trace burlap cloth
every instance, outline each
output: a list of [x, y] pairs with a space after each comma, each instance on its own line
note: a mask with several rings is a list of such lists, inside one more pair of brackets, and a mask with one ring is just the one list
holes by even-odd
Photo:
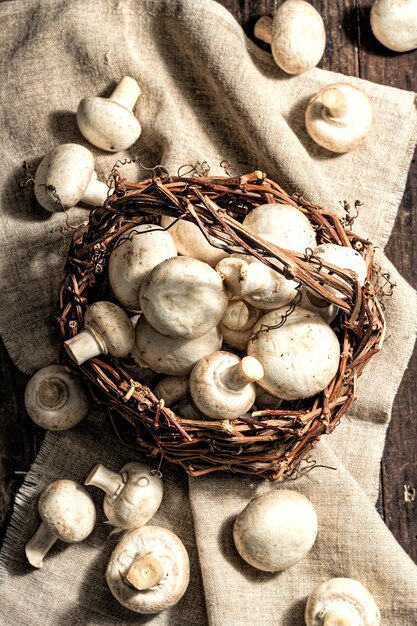
[[[74, 113], [82, 96], [97, 94], [108, 95], [123, 74], [135, 76], [144, 90], [136, 109], [144, 134], [125, 156], [140, 155], [143, 165], [165, 164], [174, 174], [180, 165], [208, 160], [212, 173], [222, 172], [219, 163], [225, 158], [243, 173], [256, 167], [329, 208], [340, 210], [340, 200], [365, 203], [354, 228], [383, 248], [389, 237], [401, 197], [416, 137], [416, 114], [414, 94], [314, 69], [298, 77], [284, 76], [269, 56], [252, 45], [227, 10], [209, 0], [97, 0], [90, 2], [79, 0], [6, 1], [0, 5], [1, 85], [1, 266], [0, 331], [15, 364], [28, 373], [57, 360], [58, 342], [52, 329], [56, 308], [58, 285], [70, 234], [61, 234], [66, 220], [64, 214], [47, 215], [14, 182], [24, 159], [35, 164], [50, 149], [61, 142], [85, 142], [77, 130]], [[360, 380], [358, 401], [331, 437], [323, 438], [313, 455], [318, 462], [337, 469], [317, 469], [287, 486], [304, 492], [316, 506], [319, 520], [318, 540], [306, 559], [279, 575], [260, 573], [240, 561], [231, 539], [232, 520], [252, 496], [276, 487], [259, 480], [221, 475], [189, 481], [174, 468], [165, 467], [165, 497], [153, 522], [172, 528], [184, 540], [192, 562], [191, 584], [178, 607], [157, 616], [138, 616], [118, 606], [106, 587], [103, 570], [116, 540], [103, 523], [99, 494], [95, 493], [100, 522], [89, 539], [80, 545], [54, 545], [43, 570], [35, 571], [25, 563], [23, 547], [37, 526], [36, 498], [48, 482], [62, 476], [82, 481], [93, 464], [101, 460], [114, 470], [135, 456], [120, 447], [101, 414], [92, 414], [76, 429], [56, 436], [50, 433], [20, 492], [2, 554], [1, 623], [16, 626], [124, 624], [242, 626], [302, 626], [305, 598], [320, 581], [333, 576], [355, 577], [369, 587], [381, 609], [384, 625], [401, 626], [417, 624], [417, 568], [390, 535], [374, 508], [378, 485], [379, 464], [392, 403], [411, 352], [416, 330], [416, 294], [381, 255], [380, 261], [398, 285], [387, 307], [389, 333], [384, 352], [373, 360]], [[371, 97], [377, 122], [368, 143], [352, 154], [334, 156], [320, 149], [307, 138], [302, 120], [307, 99], [324, 84], [343, 79], [361, 87]], [[117, 157], [94, 150], [99, 176], [106, 178]], [[128, 177], [139, 179], [147, 173], [136, 163], [123, 168]], [[71, 224], [86, 218], [86, 211], [73, 209], [68, 214]]]

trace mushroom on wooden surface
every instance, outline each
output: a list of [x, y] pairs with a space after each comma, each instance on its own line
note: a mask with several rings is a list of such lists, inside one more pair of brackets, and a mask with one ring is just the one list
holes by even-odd
[[42, 568], [44, 557], [52, 546], [58, 539], [67, 543], [76, 543], [84, 540], [93, 530], [96, 519], [96, 513], [93, 501], [85, 488], [74, 481], [62, 479], [50, 483], [39, 497], [38, 509], [42, 522], [35, 534], [25, 546], [25, 551], [28, 561], [33, 567]]
[[118, 239], [114, 248], [110, 254], [108, 268], [109, 278], [112, 289], [116, 297], [124, 308], [133, 311], [140, 311], [139, 292], [140, 285], [147, 274], [162, 261], [177, 255], [177, 250], [174, 241], [169, 232], [154, 224], [139, 224], [124, 232]]
[[126, 357], [134, 346], [135, 334], [133, 326], [126, 312], [115, 304], [105, 301], [97, 301], [87, 308], [84, 319], [84, 329], [78, 334], [64, 342], [64, 346], [70, 357], [79, 365], [100, 354], [110, 354], [116, 357]]
[[248, 344], [248, 354], [259, 360], [264, 368], [264, 377], [257, 383], [271, 394], [286, 400], [292, 400], [311, 397], [323, 390], [331, 382], [338, 370], [340, 358], [340, 347], [338, 338], [330, 326], [317, 314], [309, 310], [298, 307], [288, 315], [288, 310], [284, 307], [267, 313], [254, 326], [253, 335]]
[[195, 223], [184, 219], [178, 219], [166, 216], [162, 216], [161, 221], [161, 225], [168, 230], [175, 242], [179, 254], [197, 259], [208, 264], [213, 267], [222, 259], [229, 254], [221, 248], [211, 245]]
[[240, 416], [250, 409], [254, 402], [256, 393], [255, 382], [261, 379], [264, 374], [262, 365], [256, 358], [246, 356], [242, 359], [230, 352], [218, 351], [200, 360], [193, 369], [190, 376], [190, 393], [197, 408], [206, 416], [215, 419], [232, 419]]
[[85, 388], [80, 378], [73, 375], [62, 365], [52, 365], [41, 369], [32, 376], [25, 389], [25, 407], [32, 420], [40, 427], [53, 431], [60, 431], [73, 427], [85, 417], [90, 407]]
[[370, 13], [370, 21], [373, 34], [384, 46], [391, 50], [399, 52], [409, 51], [417, 48], [417, 0], [375, 0]]
[[362, 91], [350, 84], [341, 82], [325, 86], [315, 95], [311, 98], [305, 113], [305, 120], [307, 131], [313, 140], [319, 145], [332, 152], [339, 153], [346, 153], [359, 147], [367, 138], [373, 125], [374, 119], [373, 109], [369, 99]]
[[58, 212], [76, 206], [79, 202], [94, 206], [102, 205], [108, 196], [109, 190], [108, 186], [97, 179], [97, 175], [94, 169], [94, 159], [92, 153], [86, 148], [77, 144], [70, 143], [57, 146], [43, 158], [36, 171], [34, 191], [38, 202], [45, 209], [50, 212]]
[[317, 65], [322, 57], [325, 49], [326, 37], [323, 21], [320, 15], [312, 5], [302, 0], [286, 0], [276, 10], [273, 20], [268, 17], [263, 17], [256, 23], [254, 31], [255, 37], [271, 45], [271, 51], [276, 64], [285, 72], [289, 74], [300, 74]]
[[136, 80], [128, 76], [124, 76], [111, 94], [109, 98], [95, 97], [86, 97], [80, 101], [77, 111], [77, 124], [84, 137], [93, 145], [106, 151], [115, 152], [129, 148], [138, 138], [141, 132], [141, 127], [139, 122], [132, 112], [141, 91]]
[[163, 484], [161, 478], [156, 476], [151, 466], [137, 462], [129, 462], [122, 467], [118, 473], [110, 470], [100, 463], [94, 467], [84, 482], [85, 485], [91, 485], [102, 489], [105, 493], [103, 504], [104, 512], [109, 522], [118, 529], [129, 529], [144, 525], [152, 518], [160, 506], [163, 495]]
[[306, 556], [314, 544], [317, 533], [317, 515], [314, 507], [308, 498], [299, 492], [283, 489], [275, 489], [253, 499], [248, 504], [238, 516], [235, 521], [233, 529], [233, 537], [236, 548], [242, 558], [252, 566], [263, 571], [274, 572], [281, 571], [290, 567]]
[[175, 605], [184, 594], [188, 586], [190, 573], [188, 554], [182, 542], [174, 533], [167, 529], [155, 526], [143, 526], [127, 532], [123, 537], [112, 553], [106, 572], [106, 579], [111, 592], [118, 602], [127, 608], [138, 613], [153, 614], [163, 611]]
[[306, 626], [380, 626], [380, 612], [373, 597], [367, 588], [357, 580], [339, 577], [331, 579], [322, 583], [312, 592], [307, 601], [305, 612], [305, 620]]

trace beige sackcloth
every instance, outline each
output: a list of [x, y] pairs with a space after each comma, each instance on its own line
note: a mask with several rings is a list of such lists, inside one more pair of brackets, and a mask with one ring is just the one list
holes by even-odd
[[[15, 363], [28, 373], [57, 360], [59, 345], [54, 329], [59, 281], [71, 231], [65, 233], [66, 215], [48, 215], [35, 204], [30, 190], [21, 191], [16, 183], [24, 159], [34, 164], [58, 143], [75, 142], [87, 145], [77, 128], [75, 114], [79, 100], [86, 95], [108, 95], [123, 75], [134, 76], [144, 90], [135, 110], [144, 130], [139, 140], [127, 153], [115, 156], [89, 146], [95, 155], [99, 177], [105, 181], [116, 159], [136, 155], [147, 168], [162, 162], [174, 175], [182, 164], [208, 161], [212, 174], [223, 173], [220, 163], [224, 158], [241, 173], [259, 168], [281, 183], [330, 209], [341, 211], [342, 200], [364, 202], [355, 230], [372, 239], [380, 249], [380, 263], [397, 284], [394, 297], [387, 301], [388, 338], [382, 353], [372, 360], [360, 380], [358, 400], [336, 431], [319, 443], [312, 457], [319, 463], [336, 469], [318, 468], [286, 487], [304, 492], [317, 507], [319, 536], [309, 556], [285, 572], [267, 575], [246, 565], [235, 552], [231, 533], [233, 519], [253, 496], [282, 486], [255, 479], [221, 475], [189, 480], [173, 466], [164, 467], [165, 498], [152, 522], [173, 529], [183, 540], [191, 558], [191, 583], [177, 607], [155, 616], [140, 616], [121, 608], [108, 591], [104, 578], [106, 563], [118, 537], [110, 536], [101, 511], [101, 493], [91, 488], [98, 509], [98, 524], [89, 539], [77, 545], [54, 544], [42, 570], [34, 570], [25, 562], [24, 545], [37, 526], [36, 498], [49, 481], [62, 477], [83, 481], [92, 465], [100, 461], [115, 470], [136, 455], [120, 446], [104, 417], [95, 412], [72, 431], [49, 435], [16, 500], [15, 510], [2, 553], [2, 584], [0, 588], [0, 624], [17, 626], [142, 624], [182, 626], [302, 626], [305, 599], [318, 583], [335, 575], [357, 578], [372, 591], [386, 626], [417, 625], [417, 568], [396, 542], [375, 510], [380, 462], [391, 406], [412, 350], [416, 329], [416, 295], [382, 254], [395, 220], [416, 138], [417, 122], [415, 94], [315, 69], [295, 78], [284, 75], [274, 64], [271, 57], [250, 42], [228, 11], [211, 0], [18, 0], [0, 4], [1, 86], [1, 136], [0, 332]], [[366, 144], [352, 154], [332, 155], [313, 144], [305, 132], [303, 117], [307, 100], [324, 84], [342, 80], [358, 86], [370, 96], [375, 113], [375, 127]], [[137, 162], [123, 167], [123, 173], [135, 181], [149, 175]], [[75, 225], [88, 216], [83, 208], [68, 211], [68, 221]]]

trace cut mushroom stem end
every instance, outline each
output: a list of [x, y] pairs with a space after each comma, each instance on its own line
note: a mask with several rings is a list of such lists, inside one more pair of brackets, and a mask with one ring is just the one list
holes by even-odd
[[57, 536], [52, 533], [46, 524], [42, 522], [35, 534], [26, 545], [25, 548], [26, 557], [31, 565], [36, 568], [43, 568], [43, 560], [46, 555], [52, 546], [57, 540]]
[[326, 114], [331, 117], [335, 119], [340, 118], [345, 116], [348, 110], [348, 106], [346, 98], [343, 94], [338, 88], [334, 87], [330, 87], [325, 89], [322, 93], [322, 102], [325, 109]]
[[125, 486], [125, 483], [121, 475], [106, 468], [106, 467], [99, 463], [92, 470], [84, 482], [85, 485], [90, 486], [94, 486], [102, 490], [111, 497], [117, 497], [121, 492]]
[[263, 378], [264, 374], [263, 366], [261, 364], [256, 358], [248, 356], [242, 359], [239, 363], [228, 368], [223, 374], [222, 379], [228, 379], [224, 381], [230, 389], [237, 391], [243, 390], [250, 383], [255, 382]]
[[342, 616], [338, 614], [331, 612], [327, 612], [324, 616], [323, 622], [323, 626], [352, 626], [350, 620], [349, 620]]
[[141, 89], [139, 85], [136, 80], [128, 76], [124, 76], [120, 81], [111, 95], [109, 99], [118, 103], [131, 111], [132, 112], [137, 100], [141, 94]]
[[256, 23], [254, 29], [254, 34], [257, 39], [266, 43], [270, 45], [272, 41], [272, 27], [273, 19], [267, 16], [262, 16]]
[[68, 397], [68, 388], [58, 379], [46, 379], [40, 383], [38, 390], [38, 398], [41, 406], [47, 408], [55, 408], [64, 403]]
[[127, 583], [137, 590], [142, 591], [155, 587], [162, 579], [164, 575], [164, 569], [161, 561], [152, 554], [149, 553], [141, 556], [132, 563], [126, 575], [126, 579]]
[[79, 365], [83, 364], [84, 362], [101, 354], [107, 354], [108, 350], [104, 342], [97, 333], [96, 333], [90, 328], [87, 327], [78, 334], [64, 342], [64, 346], [71, 359]]

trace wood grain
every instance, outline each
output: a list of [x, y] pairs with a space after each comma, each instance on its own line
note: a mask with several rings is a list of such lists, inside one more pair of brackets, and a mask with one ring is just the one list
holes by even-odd
[[[381, 46], [372, 35], [369, 24], [370, 0], [312, 0], [311, 2], [324, 18], [327, 36], [327, 45], [320, 67], [392, 86], [417, 91], [417, 51], [403, 54], [392, 53]], [[414, 415], [417, 398], [417, 386], [414, 381], [417, 370], [417, 350], [413, 357], [396, 399], [381, 468], [381, 492], [378, 507], [388, 526], [411, 557], [417, 562], [417, 500], [407, 502], [404, 496], [404, 486], [410, 487], [408, 500], [412, 499], [413, 489], [417, 487], [417, 420]], [[23, 404], [24, 387], [28, 378], [16, 370], [4, 348], [0, 344], [0, 442], [1, 464], [0, 487], [0, 533], [9, 517], [11, 504], [15, 493], [31, 463], [42, 439], [42, 431], [34, 427], [26, 415]], [[413, 286], [417, 288], [417, 216], [414, 207], [417, 196], [417, 166], [413, 161], [403, 201], [386, 251], [390, 259]], [[277, 3], [270, 0], [220, 0], [222, 4], [232, 13], [250, 38], [254, 39], [253, 30], [256, 19], [262, 15], [271, 15]], [[269, 49], [264, 43], [259, 46]]]

